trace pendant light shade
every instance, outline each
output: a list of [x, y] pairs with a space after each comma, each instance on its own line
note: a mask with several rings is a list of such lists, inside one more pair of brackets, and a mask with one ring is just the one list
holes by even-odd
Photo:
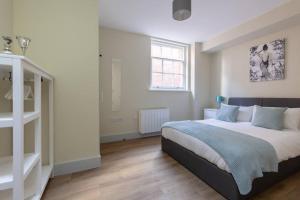
[[188, 19], [191, 15], [191, 0], [173, 0], [173, 17], [175, 20], [182, 21]]

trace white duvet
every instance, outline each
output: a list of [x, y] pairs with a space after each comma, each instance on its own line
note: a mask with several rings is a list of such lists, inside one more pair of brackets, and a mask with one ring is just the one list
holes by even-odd
[[[210, 119], [206, 120], [195, 121], [202, 124], [203, 123], [220, 127], [244, 134], [250, 135], [264, 140], [270, 143], [274, 148], [277, 154], [279, 162], [290, 159], [295, 157], [300, 156], [300, 131], [297, 131], [285, 129], [281, 131], [268, 129], [252, 126], [250, 122], [235, 122], [237, 123], [226, 122], [214, 119]], [[219, 168], [230, 172], [229, 168], [221, 156], [213, 149], [198, 139], [174, 129], [170, 128], [162, 128], [162, 136], [180, 145], [193, 152], [201, 157], [218, 166]]]

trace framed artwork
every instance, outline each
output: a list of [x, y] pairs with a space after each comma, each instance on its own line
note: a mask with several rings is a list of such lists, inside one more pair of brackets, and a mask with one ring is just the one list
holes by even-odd
[[279, 39], [274, 41], [256, 46], [250, 48], [250, 81], [256, 82], [261, 81], [282, 80], [285, 76], [285, 39]]

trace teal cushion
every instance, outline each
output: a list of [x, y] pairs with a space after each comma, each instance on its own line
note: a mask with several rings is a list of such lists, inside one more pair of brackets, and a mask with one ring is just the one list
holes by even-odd
[[283, 121], [284, 113], [287, 109], [288, 108], [276, 107], [265, 107], [255, 106], [252, 120], [252, 125], [269, 129], [282, 130], [283, 128]]
[[239, 106], [235, 106], [223, 104], [221, 104], [221, 106], [219, 110], [218, 109], [216, 119], [223, 121], [232, 122], [236, 122], [237, 120], [237, 118], [239, 110]]

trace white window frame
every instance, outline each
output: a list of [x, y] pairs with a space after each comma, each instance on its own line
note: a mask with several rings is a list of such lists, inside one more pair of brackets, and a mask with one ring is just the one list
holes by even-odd
[[[189, 87], [188, 85], [189, 81], [188, 77], [189, 79], [189, 47], [191, 47], [187, 44], [166, 40], [154, 38], [151, 38], [151, 53], [150, 57], [151, 57], [150, 77], [150, 85], [149, 90], [152, 91], [176, 91], [174, 92], [183, 91], [189, 91]], [[169, 87], [171, 88], [159, 87], [152, 87], [152, 59], [155, 58], [165, 60], [175, 61], [179, 61], [180, 60], [173, 59], [169, 59], [165, 58], [157, 57], [152, 56], [152, 44], [157, 44], [157, 45], [173, 47], [182, 48], [184, 49], [184, 59], [183, 63], [184, 67], [184, 72], [183, 76], [184, 80], [184, 87], [180, 88], [175, 88]]]

